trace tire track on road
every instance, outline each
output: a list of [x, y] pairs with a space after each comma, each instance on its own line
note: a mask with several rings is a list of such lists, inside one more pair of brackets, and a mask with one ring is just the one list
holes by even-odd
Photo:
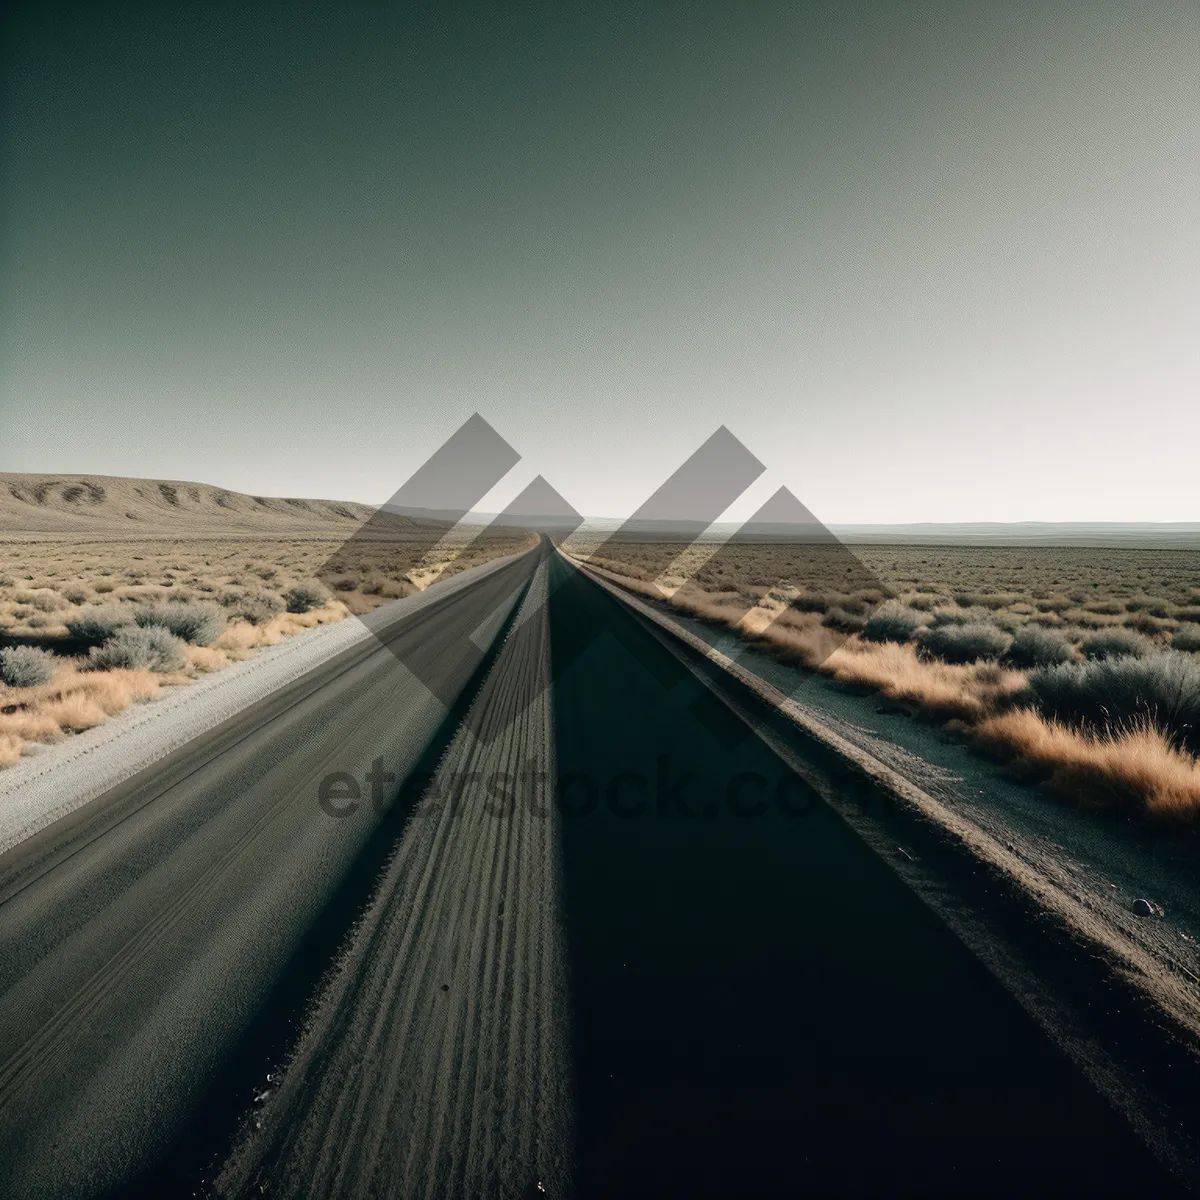
[[277, 1093], [225, 1166], [217, 1190], [235, 1196], [261, 1187], [269, 1194], [319, 1196], [524, 1196], [542, 1188], [561, 1196], [568, 1186], [571, 1130], [564, 952], [558, 920], [558, 861], [552, 799], [553, 765], [546, 562], [540, 564], [503, 648], [409, 826], [334, 980], [318, 1005]]

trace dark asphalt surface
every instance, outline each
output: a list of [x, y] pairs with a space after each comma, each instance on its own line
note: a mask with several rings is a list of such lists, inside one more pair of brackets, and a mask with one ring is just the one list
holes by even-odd
[[557, 757], [562, 794], [567, 934], [572, 982], [579, 1196], [1003, 1194], [1157, 1194], [1171, 1185], [1141, 1142], [1024, 1011], [918, 898], [758, 739], [721, 737], [721, 713], [702, 686], [625, 608], [560, 559], [551, 611], [556, 678]]
[[[193, 1161], [230, 1121], [224, 1105], [249, 1102], [252, 1085], [238, 1066], [258, 1063], [268, 1031], [252, 1023], [280, 986], [316, 978], [352, 910], [345, 885], [370, 882], [381, 819], [369, 803], [345, 819], [332, 819], [318, 804], [319, 781], [329, 772], [346, 771], [361, 779], [375, 758], [400, 778], [418, 761], [446, 716], [446, 709], [396, 658], [397, 651], [425, 678], [436, 676], [443, 696], [463, 691], [485, 656], [468, 637], [497, 607], [511, 609], [533, 571], [534, 555], [528, 555], [390, 627], [383, 637], [345, 652], [0, 858], [0, 1176], [5, 1196], [84, 1196], [143, 1183], [152, 1192], [190, 1185]], [[178, 1161], [181, 1170], [145, 1176], [165, 1155]]]

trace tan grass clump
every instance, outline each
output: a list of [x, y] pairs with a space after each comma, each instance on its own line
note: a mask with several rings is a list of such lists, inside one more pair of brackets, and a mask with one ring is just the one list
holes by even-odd
[[260, 640], [262, 631], [266, 631], [266, 626], [256, 626], [244, 621], [236, 621], [229, 624], [214, 644], [214, 648], [226, 652], [244, 652], [266, 643]]
[[0, 734], [14, 737], [22, 741], [51, 742], [58, 740], [63, 733], [57, 720], [44, 712], [31, 709], [26, 709], [11, 713], [0, 714]]
[[101, 706], [108, 715], [114, 715], [136, 701], [148, 699], [158, 692], [159, 676], [145, 668], [124, 668], [110, 670], [80, 672], [69, 686], [73, 690], [84, 693]]
[[103, 707], [84, 692], [73, 692], [56, 701], [44, 705], [39, 711], [40, 716], [55, 722], [58, 729], [76, 732], [91, 728], [104, 722], [107, 716]]
[[987, 663], [953, 664], [918, 658], [915, 646], [895, 643], [866, 643], [852, 637], [824, 661], [820, 669], [840, 682], [873, 688], [891, 699], [912, 703], [933, 714], [974, 723], [1001, 707], [1024, 688], [1025, 678], [1022, 673]]
[[1157, 818], [1171, 820], [1195, 820], [1200, 817], [1200, 761], [1173, 746], [1159, 730], [1147, 725], [1113, 734], [1083, 732], [1044, 718], [1031, 709], [1025, 708], [985, 718], [971, 733], [972, 740], [982, 751], [1011, 762], [1023, 771], [1044, 775], [1050, 788], [1085, 805], [1141, 811]]
[[223, 651], [212, 647], [190, 645], [186, 647], [185, 653], [189, 664], [201, 672], [208, 673], [215, 671], [228, 664], [229, 659]]
[[159, 687], [160, 678], [147, 670], [81, 671], [69, 661], [58, 669], [50, 682], [33, 688], [0, 688], [0, 706], [13, 707], [15, 711], [0, 714], [0, 742], [5, 748], [0, 754], [0, 766], [11, 765], [20, 755], [24, 742], [52, 743], [60, 740], [68, 732], [76, 732], [93, 727], [137, 701], [153, 695]]
[[6, 733], [0, 733], [0, 768], [12, 765], [18, 760], [21, 754], [23, 743], [19, 737]]

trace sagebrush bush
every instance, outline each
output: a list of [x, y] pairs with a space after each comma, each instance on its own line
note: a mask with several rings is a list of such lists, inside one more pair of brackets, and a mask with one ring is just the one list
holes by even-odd
[[949, 663], [967, 663], [982, 659], [997, 659], [1006, 652], [1012, 640], [1009, 634], [990, 623], [942, 625], [931, 629], [920, 639], [920, 650], [927, 656], [935, 657]]
[[146, 668], [159, 673], [179, 670], [186, 665], [186, 643], [162, 626], [153, 625], [145, 627], [126, 626], [118, 630], [101, 646], [92, 648], [90, 655], [92, 665], [103, 668]]
[[0, 650], [0, 681], [11, 687], [34, 687], [48, 682], [56, 669], [57, 661], [54, 655], [44, 650], [33, 647], [13, 647]]
[[209, 646], [219, 638], [225, 627], [226, 622], [225, 615], [213, 605], [185, 603], [174, 603], [166, 605], [151, 606], [139, 609], [135, 615], [136, 624], [144, 628], [159, 627], [190, 643], [200, 646]]
[[829, 596], [820, 593], [804, 592], [790, 599], [789, 603], [791, 607], [801, 612], [824, 613], [831, 604], [831, 600]]
[[53, 612], [66, 604], [65, 599], [57, 593], [42, 589], [36, 590], [26, 589], [15, 592], [13, 598], [16, 602], [30, 606], [44, 613]]
[[825, 613], [822, 622], [824, 626], [846, 633], [856, 633], [862, 631], [867, 623], [867, 618], [857, 613], [850, 612], [840, 605], [832, 605]]
[[874, 642], [893, 642], [902, 643], [910, 641], [914, 634], [926, 624], [926, 616], [910, 607], [897, 605], [883, 607], [871, 615], [866, 624], [861, 636], [866, 640]]
[[932, 613], [932, 624], [935, 628], [954, 625], [972, 625], [987, 624], [992, 621], [993, 615], [991, 611], [979, 606], [968, 608], [939, 608]]
[[287, 606], [287, 611], [294, 613], [303, 613], [327, 603], [331, 594], [324, 585], [316, 581], [298, 584], [285, 593], [283, 597]]
[[241, 597], [232, 607], [233, 615], [241, 618], [253, 625], [265, 624], [286, 610], [286, 605], [282, 596], [268, 591], [260, 591]]
[[1005, 659], [1010, 665], [1024, 669], [1029, 669], [1069, 662], [1075, 658], [1075, 652], [1069, 640], [1061, 634], [1036, 625], [1027, 625], [1018, 631], [1005, 654]]
[[1145, 657], [1121, 656], [1044, 668], [1029, 675], [1028, 688], [1042, 713], [1059, 720], [1112, 733], [1130, 730], [1149, 722], [1180, 746], [1194, 753], [1200, 752], [1200, 662], [1186, 654], [1161, 651]]
[[1179, 651], [1194, 653], [1200, 652], [1200, 629], [1193, 626], [1184, 626], [1173, 635], [1171, 643], [1172, 649]]
[[1155, 645], [1144, 636], [1131, 630], [1118, 628], [1088, 636], [1080, 643], [1080, 650], [1086, 658], [1096, 660], [1124, 657], [1143, 658], [1155, 652]]
[[1137, 613], [1122, 622], [1124, 627], [1138, 633], [1152, 636], [1160, 632], [1163, 627], [1154, 617], [1144, 613]]
[[927, 593], [909, 596], [905, 602], [910, 608], [925, 612], [929, 612], [946, 603], [945, 598], [935, 593]]
[[115, 608], [81, 609], [66, 619], [65, 624], [70, 636], [91, 646], [101, 645], [119, 629], [132, 623], [133, 613]]

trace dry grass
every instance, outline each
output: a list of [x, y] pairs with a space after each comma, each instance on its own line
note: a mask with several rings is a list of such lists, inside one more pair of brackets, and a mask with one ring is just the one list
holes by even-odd
[[868, 643], [852, 637], [825, 660], [820, 669], [842, 683], [869, 687], [896, 701], [906, 702], [932, 715], [973, 723], [1011, 702], [1025, 688], [1025, 677], [1021, 672], [986, 663], [952, 664], [919, 658], [914, 646], [894, 643]]
[[361, 544], [338, 537], [149, 538], [105, 541], [61, 540], [0, 542], [0, 631], [11, 636], [66, 636], [64, 621], [82, 605], [160, 605], [176, 601], [222, 601], [226, 596], [268, 591], [280, 594], [301, 583], [330, 575], [332, 559], [337, 563], [337, 598], [349, 612], [364, 613], [390, 600], [416, 591], [436, 580], [530, 545], [532, 540], [507, 533], [470, 540], [473, 534], [448, 539], [426, 554], [424, 541], [385, 541]]
[[1019, 772], [1042, 777], [1055, 792], [1084, 804], [1138, 811], [1159, 819], [1192, 821], [1200, 817], [1200, 762], [1173, 746], [1163, 733], [1147, 725], [1112, 735], [1086, 733], [1046, 719], [1029, 708], [988, 717], [971, 731], [971, 740], [983, 751], [1012, 764]]
[[189, 645], [185, 651], [189, 664], [200, 672], [208, 673], [217, 670], [228, 664], [229, 660], [224, 652], [212, 647], [204, 647]]
[[[0, 766], [12, 765], [26, 743], [56, 741], [68, 733], [89, 728], [163, 687], [182, 685], [309, 629], [341, 620], [420, 589], [433, 581], [530, 545], [531, 539], [508, 532], [477, 537], [474, 531], [446, 539], [427, 555], [424, 541], [385, 540], [361, 545], [345, 536], [124, 538], [107, 541], [54, 538], [0, 542], [0, 644], [37, 644], [61, 654], [63, 663], [50, 683], [38, 688], [0, 688]], [[65, 621], [97, 604], [133, 615], [135, 607], [171, 605], [178, 601], [222, 604], [229, 623], [212, 647], [188, 646], [186, 670], [168, 676], [135, 671], [85, 669], [87, 661], [69, 656], [82, 648], [70, 642]], [[255, 626], [238, 611], [238, 601], [268, 593], [278, 595], [322, 575], [333, 557], [339, 558], [337, 597], [304, 613], [282, 613]]]
[[[1200, 575], [1200, 551], [1185, 549], [1103, 549], [1093, 548], [854, 545], [850, 559], [846, 550], [764, 543], [672, 545], [647, 541], [609, 542], [600, 550], [602, 558], [589, 555], [596, 535], [582, 534], [569, 540], [565, 548], [576, 556], [619, 574], [649, 583], [647, 568], [669, 560], [671, 565], [656, 581], [664, 585], [691, 580], [691, 589], [710, 592], [783, 590], [817, 600], [819, 612], [838, 605], [854, 613], [843, 601], [867, 596], [866, 577], [875, 580], [873, 603], [892, 595], [903, 605], [929, 611], [938, 608], [954, 612], [974, 609], [1012, 632], [1027, 622], [1052, 624], [1078, 643], [1086, 632], [1123, 626], [1164, 642], [1166, 634], [1200, 618], [1196, 580]], [[845, 582], [845, 563], [859, 563], [850, 587]]]
[[821, 672], [844, 684], [868, 688], [919, 713], [958, 724], [974, 746], [1082, 805], [1119, 809], [1176, 821], [1200, 821], [1200, 762], [1149, 724], [1109, 733], [1082, 731], [1048, 719], [1031, 708], [1014, 706], [1027, 700], [1027, 673], [984, 660], [956, 665], [919, 654], [915, 642], [869, 642], [821, 624], [833, 610], [856, 619], [891, 592], [903, 605], [934, 614], [940, 622], [988, 621], [1007, 631], [1050, 625], [1076, 645], [1098, 630], [1141, 633], [1156, 648], [1167, 649], [1170, 633], [1195, 620], [1200, 555], [1190, 551], [1102, 551], [949, 547], [855, 547], [855, 555], [870, 562], [883, 584], [875, 594], [840, 592], [823, 585], [809, 552], [789, 558], [786, 548], [752, 545], [722, 551], [686, 552], [652, 583], [637, 561], [662, 561], [662, 550], [632, 542], [607, 549], [604, 559], [577, 556], [628, 590], [666, 603], [689, 616], [730, 629], [787, 662]]
[[17, 761], [21, 755], [23, 743], [21, 739], [11, 734], [0, 734], [0, 768], [11, 765]]
[[54, 722], [61, 731], [77, 732], [102, 724], [108, 714], [95, 700], [82, 692], [75, 692], [59, 700], [46, 705], [41, 708], [39, 715]]
[[18, 759], [26, 743], [50, 743], [60, 740], [65, 734], [93, 727], [137, 701], [154, 696], [163, 678], [145, 670], [83, 671], [69, 661], [58, 670], [51, 682], [32, 688], [0, 688], [0, 766], [10, 765]]

